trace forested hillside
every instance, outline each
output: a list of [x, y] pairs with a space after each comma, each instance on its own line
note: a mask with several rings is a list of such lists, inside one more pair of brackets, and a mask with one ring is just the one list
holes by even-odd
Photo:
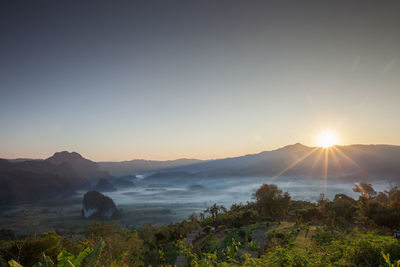
[[167, 266], [182, 263], [192, 266], [398, 266], [400, 255], [400, 241], [391, 235], [400, 228], [400, 188], [393, 186], [386, 192], [376, 192], [370, 184], [361, 183], [354, 186], [353, 191], [361, 193], [357, 200], [342, 194], [337, 194], [332, 201], [325, 199], [323, 194], [317, 203], [291, 200], [290, 195], [272, 184], [264, 184], [254, 194], [254, 201], [243, 204], [236, 204], [229, 208], [215, 204], [200, 214], [192, 214], [188, 219], [174, 225], [158, 226], [147, 225], [140, 229], [124, 229], [115, 224], [91, 223], [84, 232], [72, 232], [61, 237], [55, 231], [29, 237], [16, 237], [11, 230], [1, 229], [0, 264], [14, 266], [31, 266], [37, 262], [44, 264], [34, 266], [51, 266], [58, 262], [58, 266]]
[[89, 188], [101, 178], [112, 178], [108, 172], [100, 170], [98, 164], [94, 162], [84, 158], [79, 153], [63, 151], [55, 153], [53, 156], [45, 160], [25, 160], [9, 161], [4, 159], [0, 159], [0, 205], [13, 204], [23, 202], [33, 202], [45, 199], [61, 198], [72, 195], [78, 189], [85, 189]]

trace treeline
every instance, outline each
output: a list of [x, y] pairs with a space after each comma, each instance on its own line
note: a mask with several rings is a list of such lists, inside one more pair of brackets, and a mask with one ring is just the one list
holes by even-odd
[[[146, 225], [141, 229], [124, 229], [115, 224], [89, 224], [83, 233], [73, 233], [63, 236], [50, 232], [20, 240], [15, 239], [11, 231], [0, 230], [0, 266], [20, 264], [30, 266], [47, 259], [59, 266], [89, 266], [89, 261], [96, 266], [163, 266], [174, 265], [178, 255], [185, 255], [187, 261], [193, 266], [320, 266], [383, 266], [400, 258], [400, 243], [390, 235], [400, 226], [400, 188], [392, 185], [388, 191], [377, 193], [370, 184], [360, 183], [355, 186], [353, 190], [360, 193], [360, 197], [356, 200], [344, 194], [338, 194], [330, 201], [322, 195], [316, 203], [292, 200], [289, 194], [272, 184], [264, 184], [254, 194], [254, 201], [243, 204], [236, 204], [228, 208], [215, 204], [198, 215], [194, 214], [180, 223], [163, 226]], [[191, 232], [199, 229], [203, 231], [189, 246], [182, 242]], [[267, 241], [264, 248], [258, 243], [254, 233], [261, 230]], [[68, 260], [76, 265], [62, 265]], [[93, 252], [98, 251], [93, 262]]]
[[292, 200], [289, 193], [283, 191], [273, 184], [264, 184], [253, 195], [255, 201], [244, 204], [233, 204], [229, 211], [224, 207], [215, 204], [200, 215], [202, 225], [224, 225], [228, 227], [238, 227], [259, 221], [289, 220], [301, 223], [313, 223], [325, 225], [369, 227], [382, 227], [388, 230], [400, 228], [400, 188], [396, 185], [390, 185], [390, 189], [386, 191], [377, 193], [373, 188], [371, 184], [363, 183], [357, 183], [352, 190], [360, 193], [360, 197], [356, 200], [351, 197], [344, 194], [336, 194], [333, 200], [329, 200], [322, 194], [316, 203], [306, 201]]

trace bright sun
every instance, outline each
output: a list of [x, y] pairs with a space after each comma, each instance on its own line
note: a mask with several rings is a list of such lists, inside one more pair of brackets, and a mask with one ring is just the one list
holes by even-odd
[[336, 136], [333, 132], [327, 131], [322, 133], [318, 136], [318, 144], [320, 147], [327, 148], [337, 144], [338, 140]]

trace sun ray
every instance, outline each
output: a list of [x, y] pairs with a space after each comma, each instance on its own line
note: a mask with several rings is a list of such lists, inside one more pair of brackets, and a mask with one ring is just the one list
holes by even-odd
[[356, 187], [358, 187], [361, 191], [362, 195], [367, 195], [368, 193], [367, 191], [362, 184], [362, 183], [357, 182], [355, 183]]
[[334, 149], [339, 153], [346, 159], [360, 170], [364, 175], [368, 177], [370, 175], [362, 168], [353, 160], [347, 155], [342, 151], [338, 148], [340, 147], [333, 147], [333, 149]]
[[311, 168], [308, 174], [310, 177], [312, 173], [315, 168], [318, 164], [323, 154], [323, 150], [321, 149], [319, 149], [319, 151], [318, 155]]
[[270, 181], [272, 181], [278, 177], [292, 168], [305, 159], [315, 152], [318, 148], [314, 148], [306, 154], [304, 155], [300, 158], [293, 162], [287, 167], [283, 170], [281, 171], [270, 179]]
[[329, 150], [330, 148], [326, 149], [325, 148], [325, 152], [324, 155], [325, 153], [324, 164], [324, 193], [326, 196], [327, 186], [327, 182], [328, 166]]
[[[330, 149], [330, 151], [332, 155], [332, 157], [340, 171], [342, 175], [344, 175], [344, 171], [336, 155], [336, 153], [334, 149]], [[332, 148], [334, 148], [333, 146]]]

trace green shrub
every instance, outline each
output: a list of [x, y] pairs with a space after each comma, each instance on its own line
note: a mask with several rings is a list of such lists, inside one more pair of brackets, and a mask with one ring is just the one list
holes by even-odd
[[335, 237], [333, 233], [328, 229], [324, 228], [317, 228], [313, 237], [316, 243], [321, 246], [327, 244], [331, 243], [334, 239]]
[[305, 249], [297, 248], [291, 248], [278, 247], [269, 253], [265, 257], [265, 266], [294, 266], [292, 267], [299, 266], [321, 266], [321, 259], [319, 254], [311, 253]]
[[382, 252], [386, 254], [388, 253], [395, 259], [400, 259], [400, 243], [395, 238], [387, 236], [381, 236], [369, 234], [363, 234], [353, 238], [349, 237], [344, 244], [338, 244], [335, 242], [331, 245], [335, 246], [342, 247], [343, 251], [342, 260], [343, 263], [353, 266], [380, 266], [385, 265], [385, 261], [381, 254]]

